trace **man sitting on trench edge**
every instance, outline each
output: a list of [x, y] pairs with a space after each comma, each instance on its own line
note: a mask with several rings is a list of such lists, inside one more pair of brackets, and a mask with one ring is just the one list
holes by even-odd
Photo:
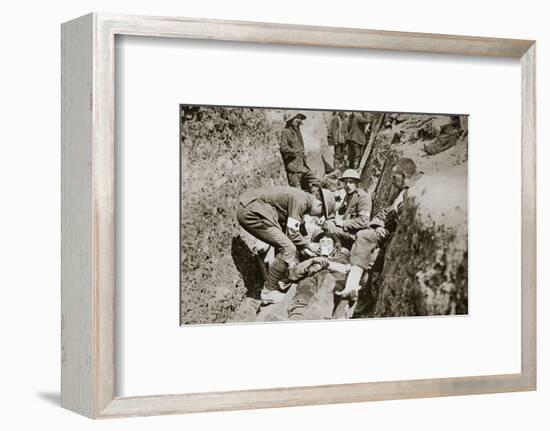
[[360, 176], [358, 171], [351, 169], [347, 169], [340, 179], [344, 184], [344, 189], [346, 193], [343, 203], [338, 209], [333, 220], [326, 220], [322, 226], [323, 231], [335, 235], [339, 240], [344, 248], [351, 249], [355, 241], [357, 232], [369, 227], [371, 207], [372, 207], [370, 196], [363, 189], [359, 188]]

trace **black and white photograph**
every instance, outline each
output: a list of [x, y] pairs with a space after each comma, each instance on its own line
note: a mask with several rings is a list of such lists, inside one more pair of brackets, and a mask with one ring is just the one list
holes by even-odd
[[181, 181], [180, 195], [181, 241], [181, 324], [203, 324], [373, 318], [468, 314], [468, 116], [464, 114], [439, 114], [185, 105], [180, 105]]

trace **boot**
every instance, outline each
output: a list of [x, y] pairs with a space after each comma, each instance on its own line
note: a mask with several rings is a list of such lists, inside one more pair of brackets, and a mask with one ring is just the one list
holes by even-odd
[[262, 300], [271, 303], [280, 302], [284, 296], [284, 293], [279, 291], [279, 281], [283, 279], [287, 272], [288, 264], [284, 261], [276, 257], [273, 262], [269, 269], [262, 293]]

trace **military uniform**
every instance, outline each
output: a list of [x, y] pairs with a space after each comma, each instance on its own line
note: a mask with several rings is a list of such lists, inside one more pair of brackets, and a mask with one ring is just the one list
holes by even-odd
[[[335, 308], [335, 303], [334, 292], [344, 287], [346, 278], [346, 274], [334, 271], [327, 268], [311, 273], [307, 270], [313, 266], [308, 264], [308, 261], [300, 263], [290, 274], [291, 281], [298, 282], [295, 295], [290, 302], [288, 308], [288, 316], [289, 320], [314, 320], [331, 319]], [[348, 253], [341, 251], [336, 251], [334, 255], [330, 257], [316, 258], [310, 259], [314, 264], [319, 259], [324, 259], [327, 261], [345, 264], [349, 264], [349, 257]], [[306, 270], [299, 271], [305, 265]]]
[[288, 123], [281, 133], [280, 150], [287, 174], [289, 186], [309, 190], [312, 185], [321, 183], [320, 181], [307, 165], [302, 134], [299, 128]]
[[336, 235], [341, 242], [343, 246], [349, 249], [355, 240], [357, 232], [369, 227], [370, 218], [370, 214], [372, 206], [370, 196], [362, 189], [358, 188], [351, 194], [346, 194], [344, 202], [338, 211], [343, 217], [343, 222], [341, 227], [335, 225], [333, 221], [328, 221], [325, 226], [327, 231]]
[[351, 123], [351, 128], [349, 134], [348, 145], [349, 159], [350, 167], [355, 169], [359, 167], [360, 160], [366, 143], [366, 136], [365, 129], [367, 124], [370, 124], [371, 119], [369, 114], [359, 113], [360, 114], [355, 114]]
[[395, 189], [393, 196], [394, 198], [390, 200], [392, 203], [381, 210], [370, 220], [367, 228], [357, 232], [355, 241], [350, 252], [350, 263], [363, 269], [368, 271], [372, 254], [374, 250], [380, 247], [383, 243], [397, 228], [397, 221], [403, 200], [406, 198], [408, 187], [405, 185], [402, 189]]
[[333, 116], [333, 117], [330, 123], [329, 131], [327, 139], [329, 146], [334, 146], [334, 157], [335, 161], [334, 165], [335, 169], [340, 167], [343, 156], [343, 148], [345, 144], [346, 132], [344, 122], [340, 116], [337, 114]]
[[300, 225], [303, 221], [304, 215], [310, 212], [314, 201], [314, 196], [298, 189], [286, 186], [279, 186], [252, 190], [245, 193], [240, 197], [237, 218], [239, 223], [248, 233], [274, 247], [278, 257], [291, 266], [295, 263], [297, 248], [304, 248], [309, 242], [300, 234]]

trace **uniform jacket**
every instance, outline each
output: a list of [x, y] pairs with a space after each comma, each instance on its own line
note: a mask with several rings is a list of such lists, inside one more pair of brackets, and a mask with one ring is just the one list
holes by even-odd
[[273, 226], [283, 230], [295, 245], [299, 247], [303, 247], [310, 243], [300, 234], [300, 226], [304, 221], [304, 215], [310, 213], [315, 197], [299, 189], [287, 186], [276, 186], [251, 190], [243, 194], [240, 198], [240, 202], [244, 207], [253, 206], [253, 211], [264, 219], [267, 225]]
[[390, 200], [391, 204], [388, 205], [379, 211], [373, 218], [369, 223], [369, 227], [374, 228], [379, 227], [383, 227], [392, 232], [396, 230], [397, 224], [397, 219], [399, 215], [401, 209], [401, 205], [396, 207], [395, 203], [397, 199], [401, 197], [405, 200], [407, 196], [408, 186], [405, 186], [401, 189], [395, 189], [392, 194], [394, 198]]
[[346, 195], [343, 205], [339, 210], [341, 214], [343, 209], [343, 223], [342, 227], [345, 232], [355, 232], [369, 227], [371, 208], [372, 210], [372, 205], [370, 197], [364, 190], [357, 188], [355, 192], [351, 195]]
[[332, 119], [331, 119], [328, 136], [329, 144], [341, 144], [345, 143], [346, 135], [347, 130], [345, 129], [346, 125], [339, 115], [334, 115]]
[[350, 140], [350, 134], [351, 122], [350, 118], [347, 114], [343, 120], [342, 120], [341, 124], [341, 128], [344, 141], [344, 144], [349, 138]]
[[309, 170], [306, 159], [304, 148], [303, 138], [299, 128], [289, 125], [281, 132], [280, 150], [287, 172], [301, 173], [306, 172]]
[[366, 141], [365, 128], [366, 124], [370, 123], [370, 116], [367, 114], [356, 114], [353, 118], [351, 125], [350, 135], [349, 139], [360, 145], [366, 145]]

